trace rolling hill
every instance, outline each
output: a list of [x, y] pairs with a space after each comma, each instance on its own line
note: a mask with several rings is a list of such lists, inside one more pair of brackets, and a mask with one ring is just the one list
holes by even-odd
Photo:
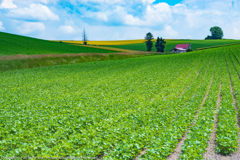
[[81, 46], [77, 46], [71, 45], [64, 43], [50, 41], [33, 38], [17, 35], [1, 32], [0, 33], [0, 55], [15, 55], [19, 54], [30, 55], [51, 54], [55, 54], [76, 53], [112, 53], [117, 51], [106, 50], [102, 49], [92, 48]]

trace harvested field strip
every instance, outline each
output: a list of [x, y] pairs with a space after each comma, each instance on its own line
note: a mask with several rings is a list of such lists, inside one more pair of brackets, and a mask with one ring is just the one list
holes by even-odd
[[[108, 41], [88, 41], [87, 44], [92, 45], [122, 45], [133, 44], [144, 43], [145, 40], [143, 39], [138, 39], [136, 40], [124, 40]], [[82, 44], [85, 42], [81, 41], [66, 41], [64, 40], [61, 42], [68, 43]], [[153, 40], [156, 41], [156, 39]]]
[[92, 48], [101, 49], [114, 51], [128, 53], [133, 53], [140, 52], [142, 51], [137, 51], [125, 49], [115, 48], [113, 47], [99, 46], [83, 45], [75, 44], [74, 43], [70, 43], [68, 44], [79, 46]]
[[0, 56], [0, 72], [3, 71], [16, 70], [21, 69], [34, 68], [51, 66], [62, 65], [73, 64], [89, 62], [98, 61], [116, 60], [120, 59], [135, 58], [137, 57], [152, 56], [156, 54], [137, 54], [129, 53], [127, 54], [119, 53], [117, 54], [64, 54], [56, 55], [58, 54], [52, 55], [27, 55], [7, 56]]

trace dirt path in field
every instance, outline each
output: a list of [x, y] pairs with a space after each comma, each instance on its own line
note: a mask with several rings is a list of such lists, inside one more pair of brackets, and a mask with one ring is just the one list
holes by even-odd
[[218, 96], [217, 105], [215, 113], [214, 126], [213, 131], [210, 136], [210, 139], [208, 143], [207, 152], [205, 152], [203, 156], [205, 158], [203, 159], [208, 159], [208, 160], [217, 158], [216, 155], [216, 144], [215, 139], [216, 141], [216, 135], [217, 121], [218, 113], [221, 102], [221, 93], [222, 83], [220, 83]]
[[21, 54], [15, 55], [4, 56], [0, 55], [0, 60], [10, 60], [27, 59], [37, 59], [48, 58], [65, 57], [71, 57], [88, 56], [92, 56], [96, 55], [103, 56], [116, 55], [129, 55], [144, 54], [148, 54], [152, 52], [138, 52], [134, 51], [136, 52], [120, 53], [87, 53], [71, 54], [49, 54], [33, 55], [25, 55]]
[[[135, 50], [125, 49], [111, 47], [101, 46], [86, 45], [85, 45], [73, 43], [67, 43], [69, 44], [79, 46], [92, 48], [103, 49], [107, 50], [116, 51], [128, 53], [137, 52]], [[140, 50], [139, 52], [141, 52]]]
[[135, 160], [139, 160], [140, 157], [145, 154], [148, 149], [144, 149], [140, 154], [136, 156]]
[[[199, 109], [198, 110], [193, 122], [187, 131], [180, 140], [176, 148], [173, 153], [174, 154], [171, 154], [168, 158], [168, 160], [176, 160], [180, 158], [180, 155], [182, 151], [181, 150], [182, 144], [183, 146], [185, 139], [186, 141], [187, 135], [189, 132], [190, 128], [194, 126], [198, 117], [199, 113], [201, 110], [208, 96], [210, 88], [211, 88], [214, 77], [214, 71], [212, 77], [212, 78], [207, 90], [207, 91], [203, 100], [201, 104]], [[206, 74], [208, 69], [207, 69], [204, 76], [204, 78]], [[215, 68], [216, 66], [216, 62], [214, 67]], [[211, 62], [212, 61], [210, 61], [209, 66]]]

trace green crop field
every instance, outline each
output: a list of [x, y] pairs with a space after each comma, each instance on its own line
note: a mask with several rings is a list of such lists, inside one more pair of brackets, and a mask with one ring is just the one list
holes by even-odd
[[0, 32], [0, 55], [14, 55], [21, 54], [30, 55], [49, 54], [53, 54], [74, 53], [112, 53], [117, 51], [113, 51], [101, 49], [91, 48], [79, 46], [70, 45], [65, 43], [55, 42], [26, 37], [24, 36], [20, 36], [2, 32]]
[[[172, 49], [178, 44], [184, 44], [191, 43], [192, 49], [195, 50], [201, 48], [217, 46], [222, 45], [232, 44], [236, 43], [240, 43], [240, 40], [168, 40], [166, 44], [165, 51], [168, 52]], [[138, 43], [138, 44], [120, 45], [112, 45], [108, 47], [112, 47], [126, 49], [130, 49], [134, 50], [147, 51], [145, 43]], [[156, 49], [154, 45], [152, 51], [156, 51]], [[155, 43], [154, 44], [155, 46]]]
[[[144, 57], [109, 61], [103, 61], [69, 65], [11, 71], [0, 73], [0, 155], [4, 157], [31, 157], [35, 156], [44, 157], [65, 157], [72, 156], [93, 159], [99, 156], [105, 159], [134, 159], [142, 153], [140, 159], [166, 159], [175, 152], [174, 150], [187, 132], [187, 138], [182, 142], [179, 158], [184, 159], [203, 159], [210, 140], [214, 142], [217, 153], [226, 154], [232, 153], [238, 149], [239, 130], [237, 121], [239, 112], [238, 107], [234, 105], [234, 100], [240, 105], [240, 45], [230, 46], [187, 53]], [[213, 131], [216, 131], [216, 136], [211, 136]]]

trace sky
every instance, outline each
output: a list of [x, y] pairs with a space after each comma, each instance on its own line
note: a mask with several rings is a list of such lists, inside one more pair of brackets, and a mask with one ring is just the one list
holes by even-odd
[[224, 38], [231, 39], [240, 39], [240, 0], [151, 0], [0, 0], [0, 31], [49, 40], [82, 40], [82, 34], [85, 27], [85, 29], [89, 40], [116, 40], [143, 39], [147, 32], [151, 32], [155, 38], [160, 37], [167, 39], [203, 39], [210, 34], [210, 28], [214, 26], [218, 26], [222, 28], [224, 33]]

